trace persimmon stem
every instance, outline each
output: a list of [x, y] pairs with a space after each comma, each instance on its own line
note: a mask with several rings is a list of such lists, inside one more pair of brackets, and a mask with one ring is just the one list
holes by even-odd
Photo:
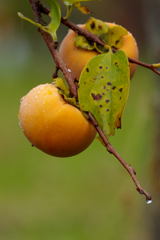
[[[68, 83], [71, 92], [73, 96], [73, 97], [77, 98], [77, 89], [75, 85], [75, 78], [72, 74], [67, 68], [60, 56], [57, 49], [58, 44], [57, 43], [55, 44], [52, 39], [50, 35], [42, 30], [43, 29], [39, 29], [39, 30], [47, 45], [55, 62], [56, 69], [54, 77], [55, 76], [57, 76], [58, 69], [60, 69], [63, 73]], [[99, 126], [97, 122], [93, 116], [89, 111], [88, 114], [90, 120], [99, 134], [105, 145], [108, 152], [114, 155], [125, 168], [128, 172], [133, 180], [136, 186], [137, 190], [140, 194], [144, 194], [146, 197], [147, 201], [151, 201], [151, 196], [142, 188], [137, 179], [135, 170], [123, 160], [123, 159], [118, 153], [112, 146]], [[64, 24], [75, 31], [87, 37], [91, 40], [96, 42], [101, 45], [104, 44], [98, 37], [79, 27], [72, 23], [67, 20], [64, 20], [62, 17], [61, 22]], [[40, 22], [41, 20], [41, 16], [40, 12], [47, 14], [49, 14], [49, 10], [43, 6], [40, 2], [41, 1], [33, 0], [29, 0], [30, 3], [32, 7], [35, 17], [36, 22]]]

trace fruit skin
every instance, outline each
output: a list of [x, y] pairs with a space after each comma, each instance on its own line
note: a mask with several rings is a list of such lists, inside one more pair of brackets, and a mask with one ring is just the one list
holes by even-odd
[[[85, 50], [87, 49], [77, 48], [75, 45], [74, 40], [77, 34], [72, 30], [69, 30], [68, 34], [65, 37], [62, 42], [60, 46], [59, 52], [63, 60], [66, 64], [68, 68], [72, 71], [72, 73], [76, 78], [78, 80], [83, 69], [89, 60], [98, 54], [97, 52], [92, 50], [91, 51]], [[118, 49], [120, 49], [124, 50], [127, 56], [132, 58], [138, 60], [139, 54], [137, 45], [136, 41], [130, 32], [128, 32], [128, 34], [124, 36], [123, 37], [123, 42], [122, 46]], [[136, 64], [130, 63], [129, 62], [130, 70], [130, 79], [132, 78], [136, 70], [137, 66]], [[111, 27], [117, 25], [114, 23], [109, 23], [107, 22], [105, 23]], [[79, 27], [86, 29], [85, 25], [79, 25]]]
[[31, 90], [26, 96], [22, 98], [18, 118], [19, 116], [19, 122], [23, 132], [29, 141], [36, 147], [44, 152], [53, 156], [60, 157], [69, 157], [77, 154], [81, 152], [87, 148], [95, 138], [96, 131], [92, 124], [88, 121], [76, 107], [72, 106], [65, 102], [61, 95], [58, 93], [58, 89], [52, 84], [44, 84], [36, 87]]

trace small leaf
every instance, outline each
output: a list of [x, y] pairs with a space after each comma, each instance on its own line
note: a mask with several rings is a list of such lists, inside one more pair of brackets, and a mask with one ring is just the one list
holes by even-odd
[[77, 35], [75, 39], [75, 45], [76, 47], [80, 47], [87, 50], [93, 50], [94, 48], [94, 43], [89, 41], [90, 40], [87, 40], [84, 36], [78, 35]]
[[48, 2], [50, 4], [51, 8], [49, 15], [51, 17], [51, 21], [48, 26], [52, 31], [53, 32], [52, 35], [54, 40], [57, 40], [57, 37], [56, 32], [60, 24], [61, 18], [60, 6], [58, 2], [56, 1], [58, 0], [46, 0], [46, 2]]
[[53, 79], [53, 84], [57, 86], [56, 87], [59, 89], [59, 93], [66, 96], [67, 97], [71, 97], [70, 91], [69, 90], [64, 83], [62, 78], [55, 78], [57, 79]]
[[90, 13], [90, 12], [87, 7], [83, 6], [81, 6], [81, 2], [88, 1], [93, 1], [91, 0], [78, 0], [80, 1], [76, 0], [63, 0], [63, 1], [67, 8], [67, 14], [65, 18], [63, 19], [68, 19], [74, 6], [84, 14], [86, 14]]
[[79, 105], [76, 101], [76, 99], [71, 97], [70, 91], [65, 85], [62, 78], [55, 78], [57, 79], [53, 79], [53, 83], [58, 89], [59, 94], [61, 94], [66, 102], [71, 105], [74, 106], [79, 109]]
[[73, 5], [84, 14], [87, 14], [91, 13], [87, 7], [85, 6], [81, 6], [80, 2], [76, 3]]
[[[111, 27], [102, 21], [91, 17], [87, 22], [85, 25], [87, 30], [97, 36], [105, 43], [105, 47], [103, 46], [101, 46], [95, 43], [95, 48], [93, 49], [99, 53], [104, 53], [108, 52], [108, 46], [118, 48], [116, 49], [120, 48], [123, 42], [123, 36], [129, 33], [128, 32], [125, 28], [117, 25], [112, 27]], [[85, 48], [83, 45], [79, 47]]]
[[160, 63], [155, 63], [157, 64], [152, 64], [153, 67], [158, 69], [159, 67], [160, 69]]
[[107, 25], [102, 21], [91, 17], [86, 23], [85, 25], [87, 30], [92, 33], [99, 37], [104, 43], [107, 43], [108, 41], [107, 35], [109, 27], [108, 25]]
[[115, 132], [115, 128], [120, 128], [122, 115], [128, 98], [130, 82], [129, 71], [129, 66], [128, 59], [124, 51], [120, 50], [114, 54], [110, 51], [106, 54], [101, 54], [94, 57], [89, 61], [84, 69], [81, 74], [79, 82], [79, 87], [78, 92], [80, 108], [83, 111], [88, 111], [92, 113], [101, 128], [106, 136], [107, 137], [113, 136]]
[[20, 13], [18, 13], [18, 16], [25, 20], [26, 20], [33, 24], [44, 31], [48, 33], [52, 36], [53, 40], [57, 40], [57, 37], [56, 32], [59, 26], [61, 19], [60, 7], [58, 2], [56, 1], [58, 0], [45, 0], [51, 5], [51, 9], [49, 15], [51, 17], [51, 21], [50, 22], [47, 26], [42, 26], [44, 25], [35, 22], [28, 18], [24, 16]]
[[117, 26], [119, 25], [111, 27], [108, 30], [108, 45], [114, 47], [118, 48], [116, 49], [120, 48], [123, 42], [123, 36], [126, 35], [127, 35], [128, 31], [124, 28], [121, 26]]

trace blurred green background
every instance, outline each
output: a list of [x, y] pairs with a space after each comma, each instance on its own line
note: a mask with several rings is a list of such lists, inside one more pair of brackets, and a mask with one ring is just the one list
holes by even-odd
[[[54, 62], [42, 38], [34, 26], [22, 20], [16, 14], [20, 12], [34, 20], [29, 1], [12, 1], [0, 0], [0, 107], [1, 111], [0, 118], [0, 239], [5, 240], [52, 240], [100, 240], [129, 240], [158, 240], [160, 235], [160, 181], [159, 177], [160, 173], [159, 146], [159, 109], [158, 80], [156, 74], [139, 66], [131, 84], [129, 99], [123, 116], [122, 129], [116, 131], [115, 136], [110, 139], [113, 146], [125, 160], [135, 168], [138, 179], [144, 188], [152, 195], [153, 203], [148, 206], [145, 201], [145, 197], [138, 194], [134, 184], [127, 172], [120, 164], [116, 158], [109, 154], [96, 139], [89, 148], [77, 156], [65, 159], [51, 157], [32, 147], [23, 134], [18, 123], [18, 114], [21, 98], [32, 88], [41, 83], [51, 82], [54, 69]], [[102, 2], [96, 1], [83, 3], [92, 11], [91, 16], [107, 21], [115, 22], [122, 25], [132, 32], [138, 43], [140, 54], [140, 60], [150, 63], [156, 62], [158, 58], [156, 54], [159, 46], [154, 41], [153, 35], [157, 36], [160, 22], [160, 18], [156, 18], [156, 24], [152, 25], [149, 19], [155, 14], [154, 9], [160, 7], [157, 0], [150, 1], [104, 0]], [[88, 17], [83, 15], [75, 9], [69, 19], [76, 23], [85, 23]], [[62, 25], [58, 31], [59, 42], [69, 30]], [[66, 14], [66, 9], [62, 5], [62, 16]], [[150, 8], [151, 2], [155, 4], [154, 8]]]

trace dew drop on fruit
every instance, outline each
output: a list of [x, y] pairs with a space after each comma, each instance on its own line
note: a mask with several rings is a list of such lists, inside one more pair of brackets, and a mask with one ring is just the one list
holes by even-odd
[[25, 99], [24, 98], [23, 96], [20, 100], [20, 103], [23, 103], [21, 102]]

